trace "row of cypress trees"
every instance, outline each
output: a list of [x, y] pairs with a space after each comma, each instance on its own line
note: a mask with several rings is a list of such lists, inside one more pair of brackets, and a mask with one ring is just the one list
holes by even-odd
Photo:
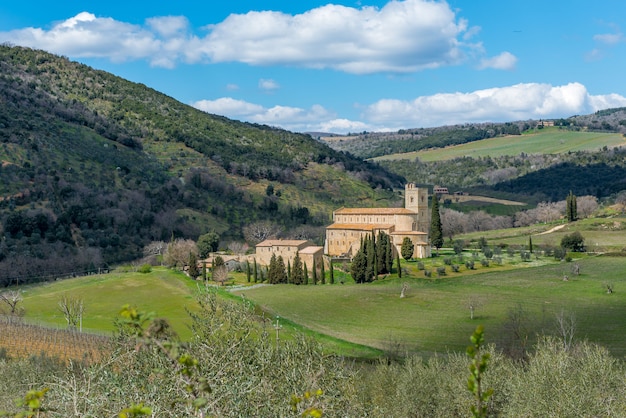
[[380, 230], [377, 238], [375, 234], [368, 235], [361, 240], [360, 249], [352, 260], [351, 271], [352, 276], [356, 283], [372, 282], [377, 275], [391, 273], [393, 265], [393, 254], [391, 241], [389, 235]]
[[[283, 257], [280, 255], [272, 254], [268, 268], [266, 278], [268, 283], [273, 284], [283, 283], [300, 285], [315, 284], [326, 284], [326, 274], [324, 262], [318, 267], [315, 258], [310, 272], [305, 262], [303, 262], [297, 251], [293, 261], [293, 265], [288, 261], [286, 267]], [[334, 284], [334, 272], [332, 263], [330, 263], [329, 276], [329, 280], [330, 284]], [[258, 269], [255, 261], [254, 266], [254, 273]], [[247, 272], [249, 278], [250, 275], [250, 269], [248, 265]]]

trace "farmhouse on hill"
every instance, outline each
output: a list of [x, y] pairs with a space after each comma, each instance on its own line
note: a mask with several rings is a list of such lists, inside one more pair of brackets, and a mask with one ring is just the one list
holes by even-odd
[[400, 253], [402, 242], [406, 236], [411, 240], [414, 246], [413, 258], [423, 258], [430, 257], [431, 251], [429, 241], [430, 216], [428, 202], [428, 189], [416, 187], [413, 183], [405, 185], [405, 203], [404, 208], [341, 208], [333, 212], [333, 224], [327, 227], [324, 253], [332, 257], [341, 257], [352, 258], [359, 250], [362, 238], [382, 231], [389, 235], [396, 253]]

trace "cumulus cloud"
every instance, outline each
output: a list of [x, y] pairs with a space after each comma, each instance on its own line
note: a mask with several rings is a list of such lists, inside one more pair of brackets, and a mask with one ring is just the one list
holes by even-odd
[[[466, 20], [458, 17], [446, 2], [425, 0], [392, 0], [380, 8], [369, 6], [358, 8], [329, 4], [295, 15], [272, 11], [251, 11], [245, 14], [232, 14], [221, 22], [204, 27], [205, 32], [200, 36], [194, 35], [186, 17], [178, 16], [151, 17], [142, 25], [131, 24], [85, 12], [53, 25], [48, 29], [28, 28], [0, 33], [0, 40], [75, 57], [102, 57], [117, 61], [145, 59], [155, 66], [173, 67], [180, 62], [237, 62], [260, 66], [279, 65], [322, 69], [327, 68], [355, 74], [366, 74], [380, 72], [396, 72], [403, 73], [458, 64], [473, 56], [481, 43], [472, 44], [468, 40], [479, 32], [479, 27], [469, 27]], [[511, 57], [503, 54], [490, 67], [497, 68], [511, 66]]]
[[436, 126], [451, 124], [491, 121], [498, 122], [531, 119], [566, 117], [576, 114], [591, 113], [605, 108], [626, 106], [626, 97], [615, 94], [607, 95], [591, 95], [581, 83], [571, 83], [561, 86], [554, 86], [547, 84], [525, 83], [499, 88], [494, 88], [465, 93], [447, 93], [424, 96], [408, 101], [392, 99], [379, 100], [366, 108], [362, 117], [371, 124], [397, 128]]
[[572, 83], [560, 86], [552, 86], [548, 84], [526, 83], [506, 87], [486, 89], [467, 93], [446, 93], [419, 97], [413, 100], [382, 99], [366, 107], [359, 120], [355, 120], [341, 117], [319, 105], [315, 105], [308, 109], [277, 105], [269, 108], [256, 104], [230, 98], [222, 98], [215, 100], [204, 100], [193, 103], [194, 107], [204, 111], [250, 122], [278, 126], [289, 130], [303, 132], [308, 131], [338, 133], [369, 131], [395, 131], [400, 129], [448, 125], [477, 122], [504, 122], [520, 120], [568, 117], [577, 114], [591, 113], [603, 109], [626, 106], [626, 97], [617, 94], [599, 95], [591, 95], [581, 83]]
[[258, 85], [259, 88], [266, 91], [270, 91], [278, 89], [280, 87], [278, 83], [275, 81], [271, 79], [260, 79]]
[[231, 118], [256, 123], [277, 126], [293, 131], [301, 132], [312, 131], [335, 132], [346, 132], [356, 128], [363, 130], [366, 125], [362, 122], [337, 119], [336, 115], [320, 105], [314, 105], [307, 109], [296, 107], [278, 105], [267, 107], [228, 97], [212, 100], [203, 100], [192, 103], [192, 106], [209, 113], [217, 114]]
[[517, 61], [517, 57], [507, 51], [505, 51], [497, 56], [483, 59], [480, 64], [479, 69], [486, 69], [488, 68], [502, 70], [512, 70], [515, 68]]

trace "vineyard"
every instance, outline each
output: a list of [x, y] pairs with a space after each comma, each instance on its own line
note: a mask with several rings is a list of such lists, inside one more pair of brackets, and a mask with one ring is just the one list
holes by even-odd
[[47, 328], [35, 325], [0, 320], [0, 351], [5, 357], [20, 358], [34, 356], [44, 353], [50, 357], [55, 357], [64, 361], [77, 360], [92, 363], [99, 361], [109, 345], [109, 337], [98, 335], [78, 332], [77, 330], [64, 330]]

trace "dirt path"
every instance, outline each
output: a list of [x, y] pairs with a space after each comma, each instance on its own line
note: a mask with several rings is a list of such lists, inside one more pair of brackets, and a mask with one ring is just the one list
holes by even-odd
[[565, 227], [567, 225], [563, 224], [562, 225], [558, 225], [548, 230], [538, 234], [536, 235], [543, 235], [551, 233], [561, 229]]

